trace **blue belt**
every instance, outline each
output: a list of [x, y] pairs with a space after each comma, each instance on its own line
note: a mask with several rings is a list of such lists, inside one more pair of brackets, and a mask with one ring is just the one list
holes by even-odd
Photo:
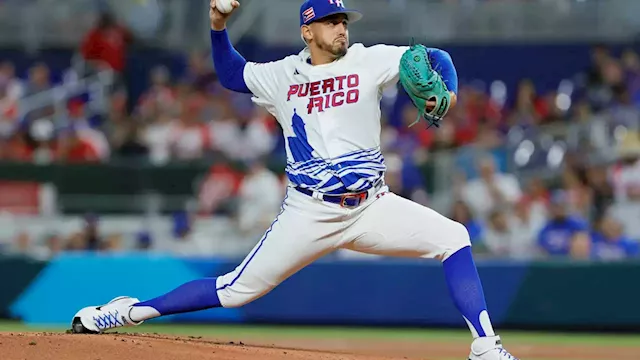
[[[340, 195], [336, 195], [322, 194], [322, 200], [333, 203], [338, 204], [342, 207], [349, 208], [354, 208], [359, 206], [366, 201], [369, 197], [370, 191], [371, 189], [363, 192], [357, 193], [352, 193]], [[311, 197], [314, 197], [314, 191], [306, 188], [295, 187], [296, 190], [302, 193]], [[376, 190], [371, 192], [372, 196], [384, 183], [380, 180], [372, 187]]]

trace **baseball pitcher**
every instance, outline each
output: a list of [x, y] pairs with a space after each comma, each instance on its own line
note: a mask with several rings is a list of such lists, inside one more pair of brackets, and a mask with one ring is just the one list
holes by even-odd
[[515, 360], [503, 347], [491, 324], [482, 287], [471, 252], [469, 235], [465, 227], [428, 208], [391, 193], [384, 182], [385, 162], [380, 150], [380, 100], [384, 88], [400, 82], [420, 112], [415, 126], [436, 126], [456, 103], [457, 75], [450, 55], [442, 50], [414, 44], [407, 47], [377, 45], [369, 47], [349, 43], [349, 26], [363, 17], [360, 12], [345, 8], [344, 0], [306, 0], [300, 8], [300, 33], [306, 47], [299, 53], [274, 62], [260, 63], [247, 62], [230, 44], [225, 25], [227, 19], [240, 4], [234, 0], [210, 0], [212, 58], [221, 84], [232, 91], [252, 94], [254, 103], [265, 108], [278, 119], [286, 139], [288, 188], [279, 214], [250, 253], [234, 271], [215, 278], [198, 279], [182, 285], [167, 294], [145, 301], [130, 297], [117, 297], [105, 305], [82, 308], [72, 319], [72, 331], [82, 333], [97, 333], [127, 325], [140, 325], [143, 321], [157, 317], [218, 307], [232, 308], [244, 305], [266, 294], [290, 276], [317, 259], [338, 249], [346, 249], [378, 255], [435, 259], [442, 262], [450, 295], [473, 334], [469, 360]]

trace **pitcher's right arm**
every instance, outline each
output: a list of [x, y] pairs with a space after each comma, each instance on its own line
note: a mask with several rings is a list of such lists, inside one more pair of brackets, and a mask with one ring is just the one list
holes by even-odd
[[216, 9], [216, 0], [211, 0], [210, 4], [211, 38], [212, 59], [217, 75], [222, 86], [232, 91], [252, 94], [269, 102], [274, 98], [278, 90], [279, 78], [278, 74], [282, 72], [282, 61], [263, 63], [248, 62], [233, 46], [229, 39], [226, 27], [226, 22], [228, 18], [240, 5], [238, 1], [232, 1], [233, 10], [229, 13], [222, 13]]

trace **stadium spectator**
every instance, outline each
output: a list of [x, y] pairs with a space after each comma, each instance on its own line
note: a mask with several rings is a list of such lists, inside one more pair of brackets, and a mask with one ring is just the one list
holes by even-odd
[[592, 217], [593, 219], [600, 218], [609, 208], [614, 202], [614, 191], [608, 177], [607, 166], [594, 166], [587, 169], [587, 178], [589, 186], [591, 190]]
[[226, 214], [230, 213], [228, 204], [238, 195], [243, 176], [241, 172], [224, 163], [219, 163], [213, 165], [207, 174], [205, 174], [198, 187], [198, 207], [197, 211], [199, 215]]
[[108, 140], [103, 132], [95, 128], [91, 124], [86, 111], [86, 104], [81, 99], [72, 99], [68, 104], [68, 117], [65, 122], [69, 127], [73, 127], [77, 132], [78, 136], [84, 141], [92, 146], [97, 153], [98, 158], [102, 161], [107, 160], [110, 156], [111, 151]]
[[151, 122], [159, 116], [168, 115], [177, 115], [180, 109], [180, 105], [178, 102], [176, 90], [170, 77], [169, 70], [163, 66], [159, 66], [151, 70], [150, 75], [150, 86], [140, 98], [137, 105], [137, 111], [139, 116], [146, 122]]
[[615, 191], [616, 202], [620, 203], [629, 202], [636, 202], [640, 201], [640, 135], [637, 133], [628, 133], [622, 145], [619, 153], [621, 157], [621, 162], [617, 164], [613, 169], [613, 176]]
[[53, 86], [49, 67], [44, 63], [37, 63], [29, 69], [28, 79], [25, 85], [24, 92], [24, 96], [32, 95], [48, 90]]
[[99, 231], [99, 220], [96, 214], [88, 213], [90, 214], [85, 214], [83, 218], [84, 222], [83, 227], [81, 233], [85, 240], [86, 245], [88, 250], [99, 250], [102, 246], [103, 238]]
[[25, 230], [19, 232], [8, 249], [4, 251], [9, 254], [23, 256], [33, 258], [40, 260], [47, 260], [52, 256], [52, 252], [46, 243], [41, 243]]
[[524, 203], [521, 205], [526, 205], [533, 218], [546, 218], [548, 215], [548, 210], [550, 195], [549, 191], [543, 180], [538, 177], [533, 177], [528, 179], [523, 196], [520, 198], [519, 203]]
[[391, 151], [386, 153], [385, 157], [385, 161], [387, 169], [385, 176], [385, 182], [386, 184], [392, 192], [399, 193], [403, 191], [402, 176], [402, 168], [403, 164], [402, 157], [398, 154]]
[[65, 251], [98, 251], [104, 247], [103, 243], [104, 239], [103, 235], [99, 232], [99, 219], [97, 215], [92, 213], [87, 213], [82, 216], [80, 229], [72, 232], [69, 236], [66, 242]]
[[510, 245], [509, 247], [510, 251], [509, 256], [513, 258], [525, 259], [535, 257], [538, 252], [536, 243], [538, 234], [544, 225], [547, 217], [546, 209], [541, 209], [537, 207], [535, 202], [527, 201], [526, 199], [522, 199], [515, 204], [513, 213], [509, 217], [509, 226], [511, 233]]
[[204, 105], [202, 98], [194, 94], [182, 104], [181, 116], [173, 123], [169, 137], [169, 147], [172, 159], [181, 160], [195, 160], [203, 157], [214, 148], [212, 129], [210, 123], [202, 121], [201, 116]]
[[612, 102], [604, 114], [606, 116], [611, 128], [624, 127], [624, 128], [635, 132], [640, 131], [640, 109], [634, 104], [628, 89], [625, 85], [621, 84], [612, 88], [613, 96]]
[[74, 232], [67, 238], [66, 245], [64, 249], [65, 252], [82, 251], [87, 251], [87, 244], [86, 239], [81, 232]]
[[33, 158], [33, 150], [29, 143], [27, 129], [24, 127], [17, 127], [9, 133], [3, 146], [4, 150], [0, 153], [5, 160], [21, 162], [31, 162]]
[[111, 234], [106, 236], [104, 240], [100, 243], [98, 250], [102, 252], [115, 252], [123, 250], [123, 236], [120, 234]]
[[132, 33], [125, 27], [118, 23], [112, 14], [106, 12], [99, 15], [96, 25], [85, 35], [80, 48], [80, 51], [85, 60], [96, 69], [109, 69], [113, 71], [118, 75], [122, 75], [126, 65], [127, 47], [133, 40]]
[[65, 246], [63, 238], [59, 234], [55, 233], [50, 233], [45, 239], [44, 243], [47, 249], [47, 254], [48, 258], [52, 258], [56, 256], [61, 252], [64, 251], [64, 246]]
[[479, 125], [477, 134], [473, 142], [462, 146], [456, 149], [455, 162], [456, 167], [463, 170], [467, 179], [473, 179], [479, 176], [478, 167], [478, 163], [484, 156], [492, 155], [496, 164], [496, 169], [505, 170], [505, 153], [501, 145], [504, 144], [504, 139], [495, 125], [484, 123]]
[[5, 61], [0, 64], [0, 84], [4, 85], [3, 87], [6, 91], [6, 96], [14, 100], [16, 100], [22, 97], [24, 92], [24, 84], [22, 80], [16, 76], [15, 67], [10, 61]]
[[82, 135], [82, 131], [74, 127], [68, 127], [61, 130], [59, 134], [56, 158], [59, 162], [76, 163], [82, 163], [99, 162], [101, 159], [100, 149], [86, 137]]
[[147, 123], [141, 131], [141, 137], [142, 143], [149, 151], [149, 159], [152, 163], [160, 165], [170, 161], [172, 156], [171, 151], [171, 146], [172, 132], [175, 125], [175, 121], [169, 114], [161, 114], [152, 123]]
[[610, 87], [606, 84], [604, 71], [607, 64], [612, 60], [612, 56], [607, 46], [603, 45], [597, 45], [592, 48], [591, 55], [591, 64], [585, 72], [586, 77], [584, 87], [585, 85], [585, 95], [589, 102], [594, 108], [594, 110], [599, 111], [607, 105], [611, 97]]
[[589, 257], [590, 246], [591, 242], [589, 234], [589, 228], [584, 219], [571, 215], [569, 208], [569, 199], [568, 194], [564, 191], [557, 191], [552, 195], [550, 203], [550, 217], [539, 233], [537, 239], [537, 244], [542, 253], [548, 256], [557, 257], [570, 257], [576, 259], [585, 259]]
[[229, 159], [234, 160], [242, 161], [255, 159], [269, 154], [274, 149], [275, 143], [275, 129], [276, 125], [273, 117], [268, 114], [263, 110], [255, 109], [251, 105], [246, 103], [247, 99], [240, 98], [236, 104], [227, 106], [227, 117], [218, 119], [212, 123], [213, 141], [217, 149]]
[[112, 94], [110, 100], [108, 113], [105, 121], [101, 128], [108, 140], [110, 146], [113, 150], [113, 155], [123, 158], [139, 159], [141, 158], [148, 159], [150, 151], [145, 138], [146, 133], [144, 128], [140, 121], [129, 116], [126, 110], [126, 92], [119, 91]]
[[10, 128], [14, 124], [17, 119], [18, 113], [18, 100], [23, 96], [24, 90], [23, 82], [15, 76], [15, 68], [12, 63], [7, 61], [0, 63], [0, 133], [4, 131], [2, 129]]
[[497, 207], [490, 211], [487, 218], [487, 226], [483, 236], [483, 240], [482, 244], [486, 247], [490, 254], [497, 257], [508, 257], [511, 253], [511, 245], [513, 232], [509, 225], [509, 219], [506, 211], [502, 208]]
[[486, 227], [482, 237], [482, 244], [493, 256], [520, 259], [528, 259], [536, 257], [539, 253], [536, 244], [537, 236], [545, 221], [545, 218], [532, 213], [529, 202], [524, 201], [518, 201], [513, 208], [495, 208], [490, 212]]
[[475, 215], [480, 219], [488, 219], [489, 215], [493, 209], [500, 207], [510, 208], [519, 200], [522, 195], [521, 189], [518, 180], [514, 175], [497, 171], [495, 159], [488, 155], [481, 158], [477, 164], [480, 177], [470, 181], [462, 188], [462, 198], [470, 207]]
[[[451, 119], [451, 121], [444, 122], [434, 134], [433, 137], [433, 141], [430, 150], [434, 152], [443, 151], [453, 150], [457, 147], [456, 140], [456, 132], [455, 119]], [[462, 113], [459, 110], [458, 113]], [[458, 109], [457, 107], [453, 109]]]
[[640, 134], [629, 132], [625, 138], [619, 151], [621, 157], [620, 161], [611, 168], [611, 176], [614, 195], [614, 203], [611, 208], [612, 214], [617, 220], [621, 222], [626, 233], [630, 237], [635, 240], [640, 240], [640, 203]]
[[387, 168], [387, 172], [385, 176], [385, 182], [393, 192], [401, 196], [412, 200], [423, 205], [427, 205], [428, 201], [428, 195], [425, 189], [425, 184], [420, 169], [420, 163], [424, 161], [424, 153], [420, 151], [410, 154], [405, 155], [392, 151], [385, 153], [385, 159]]
[[577, 215], [584, 219], [591, 219], [593, 215], [592, 200], [592, 190], [589, 186], [586, 174], [586, 169], [583, 165], [576, 167], [566, 166], [562, 174], [563, 189], [567, 195], [569, 208], [570, 213]]
[[417, 124], [411, 127], [409, 127], [414, 121], [415, 123], [418, 114], [417, 109], [411, 104], [407, 104], [404, 109], [402, 118], [403, 123], [398, 130], [402, 144], [396, 144], [396, 148], [403, 147], [402, 155], [411, 153], [418, 148], [427, 148], [431, 147], [434, 139], [434, 133], [433, 128], [429, 129], [425, 126], [420, 126], [423, 124]]
[[[453, 112], [457, 119], [456, 126], [456, 144], [460, 146], [472, 143], [477, 139], [482, 126], [486, 124], [494, 126], [500, 123], [502, 116], [500, 107], [486, 92], [483, 85], [477, 82], [473, 82], [466, 86], [461, 86], [459, 99], [463, 102], [458, 104]], [[457, 115], [456, 111], [464, 111]]]
[[209, 54], [197, 51], [190, 53], [188, 66], [183, 82], [187, 83], [194, 89], [199, 92], [208, 93], [212, 93], [216, 91], [217, 85], [217, 76], [209, 59]]
[[621, 59], [625, 73], [625, 77], [627, 80], [627, 88], [630, 94], [630, 96], [635, 106], [640, 106], [640, 58], [636, 52], [633, 49], [629, 48], [622, 53]]
[[609, 125], [606, 118], [603, 114], [594, 112], [590, 103], [586, 99], [582, 99], [573, 105], [572, 112], [575, 131], [570, 136], [569, 140], [574, 147], [583, 151], [595, 151], [593, 152], [606, 151], [609, 147]]
[[611, 216], [604, 214], [596, 223], [596, 229], [591, 236], [593, 241], [591, 254], [594, 260], [608, 261], [623, 260], [640, 256], [640, 243], [629, 239], [624, 235], [622, 225]]
[[480, 241], [481, 243], [483, 236], [483, 227], [481, 223], [474, 218], [467, 204], [460, 200], [459, 200], [454, 203], [450, 217], [451, 219], [460, 223], [464, 225], [469, 233], [471, 241], [474, 244]]
[[269, 227], [279, 212], [282, 200], [284, 196], [282, 184], [276, 174], [269, 170], [261, 159], [251, 160], [246, 162], [248, 169], [240, 184], [238, 195], [238, 205], [237, 220], [239, 230], [242, 236], [254, 244]]

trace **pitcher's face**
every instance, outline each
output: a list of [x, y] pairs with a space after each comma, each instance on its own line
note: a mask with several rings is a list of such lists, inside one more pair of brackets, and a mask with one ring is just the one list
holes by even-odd
[[303, 26], [303, 37], [306, 39], [310, 46], [314, 46], [332, 55], [336, 58], [346, 55], [349, 45], [348, 19], [345, 14], [335, 14], [314, 22], [307, 26], [307, 31]]

